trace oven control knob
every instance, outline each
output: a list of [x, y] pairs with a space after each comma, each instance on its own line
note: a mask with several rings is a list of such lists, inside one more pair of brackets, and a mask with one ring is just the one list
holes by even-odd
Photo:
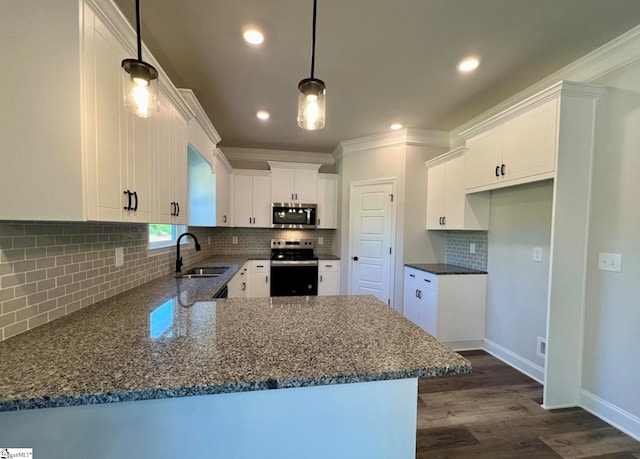
[[358, 261], [358, 256], [354, 256], [352, 259], [355, 261]]

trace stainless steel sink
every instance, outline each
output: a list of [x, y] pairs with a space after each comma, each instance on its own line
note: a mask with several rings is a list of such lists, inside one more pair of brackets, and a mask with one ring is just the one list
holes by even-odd
[[184, 278], [206, 278], [219, 277], [227, 271], [230, 268], [226, 266], [220, 267], [202, 267], [194, 268], [179, 276], [179, 277]]

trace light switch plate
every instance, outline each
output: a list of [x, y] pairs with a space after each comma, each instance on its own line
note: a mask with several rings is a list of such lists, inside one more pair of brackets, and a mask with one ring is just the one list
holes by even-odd
[[474, 254], [476, 252], [476, 248], [475, 243], [470, 243], [470, 253]]
[[115, 265], [116, 267], [123, 266], [124, 262], [124, 258], [123, 247], [119, 247], [115, 249]]
[[542, 262], [543, 251], [541, 247], [534, 247], [533, 249], [533, 253], [532, 260], [535, 262]]
[[323, 237], [318, 237], [318, 245], [323, 245], [324, 241]]
[[238, 238], [237, 236], [233, 236], [232, 239], [232, 244], [238, 244]]
[[604, 271], [621, 272], [621, 254], [613, 253], [599, 253], [598, 260], [598, 269]]

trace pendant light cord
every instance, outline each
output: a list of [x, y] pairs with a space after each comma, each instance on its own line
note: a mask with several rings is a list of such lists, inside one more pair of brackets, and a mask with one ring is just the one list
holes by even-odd
[[142, 54], [141, 50], [142, 46], [141, 40], [140, 13], [140, 7], [139, 0], [136, 0], [136, 23], [137, 39], [138, 57], [138, 61], [142, 61]]
[[313, 12], [313, 16], [312, 39], [312, 50], [311, 73], [311, 78], [314, 79], [315, 56], [316, 31], [316, 27], [317, 5], [317, 0], [314, 0]]

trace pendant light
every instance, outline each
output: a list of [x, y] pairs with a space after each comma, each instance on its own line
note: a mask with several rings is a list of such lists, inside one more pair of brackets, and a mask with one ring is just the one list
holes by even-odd
[[135, 4], [136, 8], [136, 18], [137, 48], [138, 54], [137, 59], [126, 59], [122, 61], [123, 77], [124, 103], [125, 108], [140, 117], [146, 118], [156, 115], [159, 111], [158, 86], [158, 72], [153, 66], [147, 63], [142, 60], [142, 48], [140, 26], [140, 9], [139, 0], [136, 0]]
[[300, 81], [298, 85], [299, 94], [298, 97], [298, 117], [297, 115], [298, 126], [304, 129], [311, 130], [322, 129], [325, 125], [325, 116], [326, 88], [325, 83], [321, 80], [314, 78], [315, 56], [316, 27], [317, 5], [317, 0], [314, 0], [313, 9], [312, 48], [311, 71], [311, 77]]

